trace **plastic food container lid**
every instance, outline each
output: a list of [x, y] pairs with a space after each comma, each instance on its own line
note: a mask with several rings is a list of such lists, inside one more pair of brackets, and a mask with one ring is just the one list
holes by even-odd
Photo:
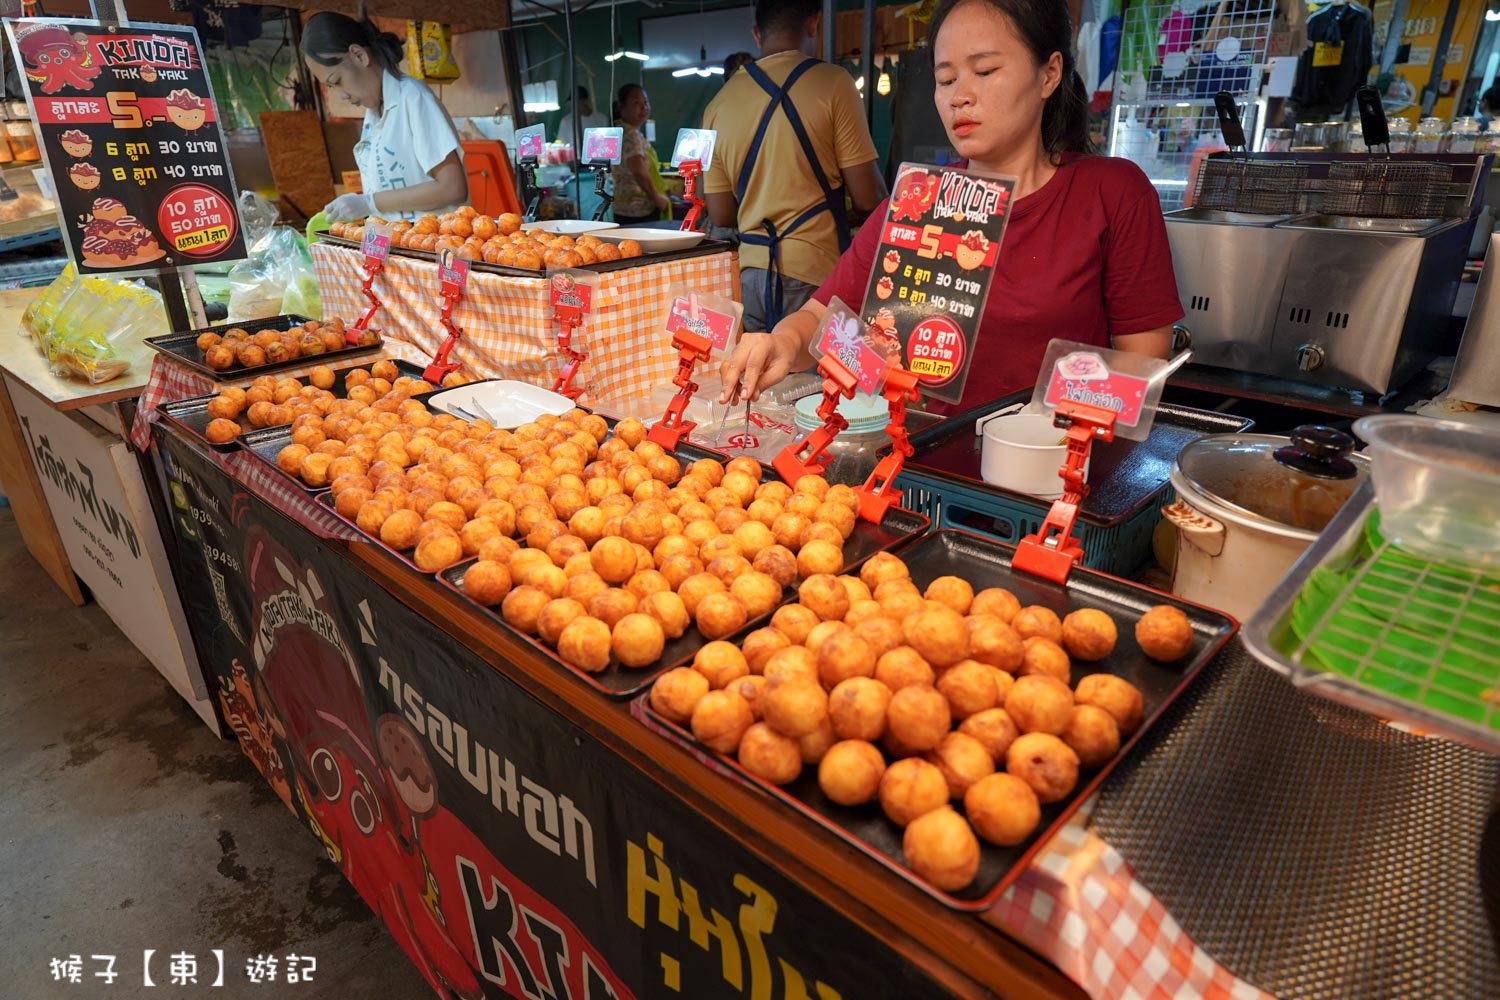
[[[883, 396], [872, 396], [857, 392], [852, 398], [841, 400], [837, 410], [850, 424], [843, 434], [856, 435], [883, 432], [889, 423], [889, 405]], [[822, 401], [823, 396], [819, 393], [800, 399], [796, 405], [795, 423], [800, 429], [811, 431], [823, 427], [823, 421], [816, 412]]]
[[1186, 445], [1178, 457], [1178, 468], [1189, 484], [1215, 501], [1261, 522], [1313, 532], [1322, 530], [1369, 474], [1368, 460], [1352, 452], [1354, 439], [1332, 428], [1304, 426], [1294, 430], [1290, 439], [1271, 435], [1245, 434], [1206, 436]]

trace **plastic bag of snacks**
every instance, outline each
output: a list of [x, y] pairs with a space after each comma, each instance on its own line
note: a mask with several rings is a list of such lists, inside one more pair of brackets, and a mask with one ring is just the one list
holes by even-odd
[[39, 349], [43, 349], [43, 336], [50, 327], [59, 308], [76, 286], [79, 279], [73, 263], [69, 261], [58, 276], [26, 309], [21, 319], [20, 332], [24, 335], [29, 334]]
[[304, 238], [294, 230], [284, 226], [275, 226], [251, 247], [249, 258], [232, 269], [228, 276], [231, 292], [227, 320], [233, 324], [290, 313], [321, 319], [321, 304], [316, 292], [316, 278]]
[[82, 379], [92, 384], [107, 382], [123, 374], [129, 367], [129, 361], [120, 357], [114, 345], [125, 340], [159, 332], [164, 321], [161, 296], [138, 282], [86, 277], [76, 281], [58, 306], [41, 338], [41, 346], [53, 373]]

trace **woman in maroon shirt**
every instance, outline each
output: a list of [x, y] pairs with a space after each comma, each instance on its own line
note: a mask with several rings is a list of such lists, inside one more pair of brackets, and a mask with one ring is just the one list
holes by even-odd
[[[974, 171], [1017, 177], [1016, 195], [965, 388], [964, 408], [1034, 383], [1049, 339], [1061, 338], [1162, 357], [1170, 350], [1172, 324], [1182, 317], [1158, 195], [1140, 169], [1128, 161], [1089, 155], [1086, 91], [1072, 64], [1070, 23], [1065, 0], [942, 0], [933, 17], [929, 36], [935, 67], [935, 103], [953, 146]], [[808, 350], [828, 302], [834, 295], [856, 307], [862, 299], [878, 242], [880, 225], [867, 223], [812, 301], [767, 333], [748, 333], [720, 370], [726, 387], [743, 383], [752, 399], [790, 373], [816, 364]], [[884, 204], [871, 217], [884, 218]]]

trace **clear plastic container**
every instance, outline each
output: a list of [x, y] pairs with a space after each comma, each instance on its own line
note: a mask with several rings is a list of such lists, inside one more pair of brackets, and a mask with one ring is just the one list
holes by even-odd
[[1482, 135], [1482, 146], [1476, 146], [1475, 152], [1500, 153], [1500, 118], [1490, 121], [1488, 128]]
[[1363, 135], [1363, 126], [1361, 121], [1355, 120], [1349, 124], [1347, 144], [1349, 153], [1364, 153], [1368, 151]]
[[[862, 486], [877, 464], [879, 450], [892, 442], [886, 431], [889, 421], [889, 405], [884, 398], [857, 393], [852, 399], [842, 400], [837, 411], [849, 421], [849, 426], [838, 434], [828, 448], [829, 462], [823, 474], [829, 483]], [[796, 405], [795, 425], [802, 431], [810, 432], [824, 426], [816, 411], [823, 398], [819, 395], [802, 398]]]
[[1438, 153], [1443, 151], [1449, 134], [1446, 123], [1441, 118], [1429, 117], [1420, 121], [1413, 135], [1413, 153]]
[[1407, 119], [1397, 118], [1389, 121], [1388, 125], [1389, 137], [1389, 153], [1411, 153], [1412, 135], [1411, 124]]
[[1400, 547], [1429, 558], [1492, 569], [1500, 566], [1500, 433], [1469, 424], [1410, 415], [1391, 414], [1362, 417], [1352, 428], [1367, 444], [1383, 533]]
[[1479, 120], [1473, 117], [1463, 117], [1454, 120], [1448, 149], [1452, 152], [1463, 153], [1475, 152], [1477, 143], [1481, 134], [1481, 126]]

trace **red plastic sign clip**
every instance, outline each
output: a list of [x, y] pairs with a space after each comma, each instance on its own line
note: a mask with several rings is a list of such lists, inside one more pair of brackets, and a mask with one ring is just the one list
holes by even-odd
[[918, 375], [899, 367], [890, 367], [885, 372], [883, 394], [888, 403], [890, 418], [886, 431], [892, 440], [892, 452], [881, 459], [863, 486], [857, 490], [861, 504], [860, 514], [863, 519], [879, 524], [891, 506], [899, 500], [899, 495], [892, 492], [893, 481], [900, 473], [906, 460], [914, 453], [905, 424], [907, 403], [916, 403], [920, 397]]
[[815, 412], [825, 423], [801, 441], [787, 445], [773, 460], [773, 467], [787, 484], [794, 486], [803, 475], [823, 473], [828, 460], [826, 449], [839, 432], [847, 428], [849, 422], [837, 410], [840, 399], [852, 399], [858, 382], [858, 376], [830, 353], [819, 359], [818, 371], [825, 376], [823, 384], [823, 399]]
[[468, 274], [468, 262], [454, 255], [451, 250], [444, 250], [440, 262], [442, 308], [439, 321], [449, 334], [423, 373], [424, 380], [436, 386], [440, 386], [444, 378], [461, 367], [461, 363], [450, 361], [449, 355], [461, 336], [461, 329], [453, 322], [452, 313], [457, 303], [462, 300]]
[[672, 343], [679, 351], [678, 371], [672, 382], [680, 389], [667, 406], [662, 419], [652, 426], [648, 434], [649, 439], [669, 451], [673, 451], [684, 436], [696, 427], [696, 422], [685, 420], [683, 416], [689, 401], [699, 385], [691, 379], [697, 364], [708, 360], [711, 355], [711, 344], [708, 339], [680, 327], [673, 335]]
[[684, 182], [684, 197], [690, 206], [680, 230], [685, 232], [695, 230], [705, 204], [703, 200], [696, 195], [695, 188], [696, 179], [702, 174], [702, 162], [696, 159], [682, 161], [678, 167]]
[[575, 401], [584, 391], [583, 387], [573, 387], [572, 382], [587, 356], [586, 352], [576, 350], [571, 347], [571, 338], [574, 331], [582, 322], [581, 315], [556, 315], [559, 325], [557, 344], [559, 353], [567, 362], [562, 372], [554, 382], [553, 391]]
[[1058, 472], [1065, 485], [1063, 496], [1053, 503], [1037, 533], [1027, 536], [1019, 542], [1013, 560], [1013, 567], [1059, 584], [1065, 583], [1075, 563], [1082, 559], [1084, 552], [1071, 534], [1078, 512], [1078, 506], [1090, 490], [1083, 476], [1093, 440], [1113, 441], [1117, 415], [1114, 411], [1080, 402], [1063, 402], [1057, 408], [1053, 422], [1067, 433], [1067, 458]]

